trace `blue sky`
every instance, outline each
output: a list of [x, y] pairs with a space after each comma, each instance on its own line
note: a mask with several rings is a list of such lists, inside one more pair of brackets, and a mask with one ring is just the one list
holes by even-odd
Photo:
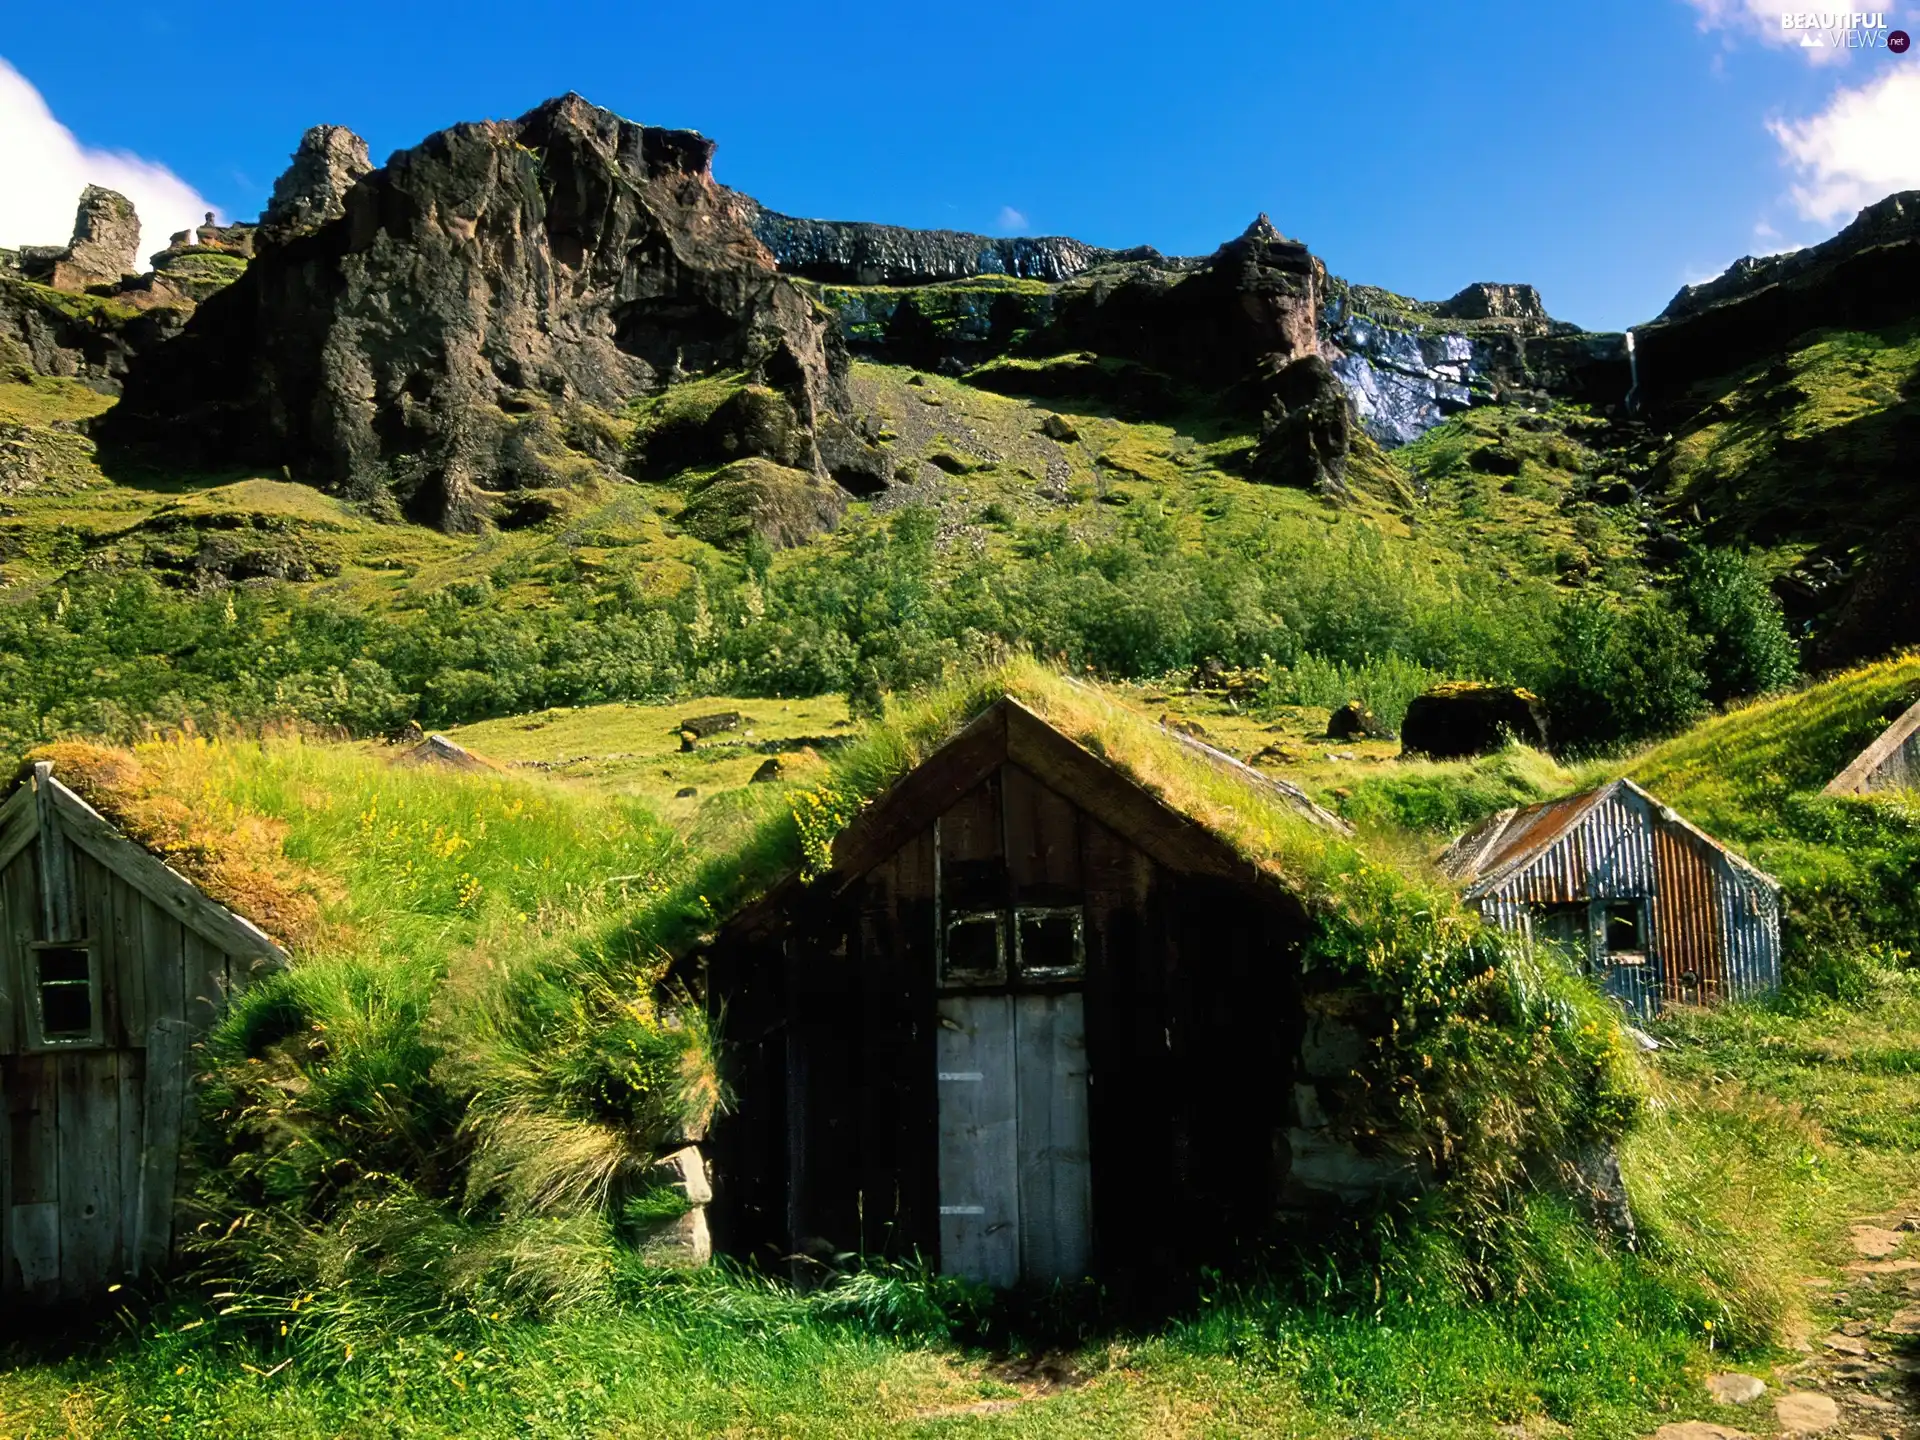
[[[1779, 9], [1760, 0], [1636, 0], [1635, 4], [1221, 4], [1185, 17], [1166, 4], [1004, 7], [738, 4], [707, 22], [695, 6], [285, 6], [230, 11], [93, 4], [83, 44], [59, 6], [16, 7], [0, 40], [0, 54], [72, 138], [56, 144], [18, 92], [0, 111], [0, 244], [65, 239], [7, 210], [8, 166], [41, 164], [43, 187], [74, 195], [72, 164], [111, 165], [94, 150], [127, 152], [185, 182], [161, 204], [175, 211], [196, 193], [227, 216], [251, 218], [306, 125], [342, 122], [366, 136], [377, 160], [456, 120], [512, 116], [568, 88], [643, 122], [699, 129], [718, 140], [717, 178], [793, 214], [994, 231], [1013, 227], [1180, 253], [1208, 251], [1263, 210], [1346, 277], [1436, 299], [1475, 279], [1532, 281], [1557, 316], [1609, 329], [1652, 317], [1682, 282], [1711, 275], [1736, 256], [1821, 238], [1863, 199], [1920, 182], [1920, 51], [1813, 54], [1779, 33]], [[1920, 32], [1920, 5], [1886, 11], [1890, 24]], [[80, 160], [46, 160], [64, 143]]]

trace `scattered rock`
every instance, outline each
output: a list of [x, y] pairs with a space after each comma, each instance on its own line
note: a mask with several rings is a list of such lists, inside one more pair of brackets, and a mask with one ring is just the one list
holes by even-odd
[[1652, 1440], [1753, 1440], [1746, 1432], [1710, 1422], [1696, 1421], [1672, 1422], [1661, 1426], [1654, 1432]]
[[774, 756], [767, 759], [754, 771], [749, 783], [766, 783], [780, 780], [783, 776], [786, 768], [780, 756]]
[[1248, 763], [1255, 765], [1286, 766], [1297, 762], [1302, 758], [1299, 753], [1281, 743], [1275, 742], [1269, 744], [1250, 755]]
[[1716, 1402], [1725, 1405], [1742, 1405], [1751, 1403], [1761, 1397], [1767, 1388], [1763, 1380], [1751, 1375], [1737, 1372], [1728, 1372], [1710, 1376], [1706, 1382], [1707, 1391]]
[[675, 793], [675, 798], [679, 799], [694, 798], [698, 796], [699, 792], [696, 787], [688, 786], [678, 789]]
[[1346, 740], [1378, 737], [1385, 733], [1384, 728], [1370, 709], [1356, 698], [1330, 712], [1325, 734], [1327, 739]]
[[1863, 1357], [1870, 1354], [1870, 1348], [1866, 1342], [1857, 1337], [1836, 1333], [1826, 1336], [1822, 1343], [1825, 1348], [1838, 1353]]
[[1330, 762], [1350, 762], [1356, 759], [1354, 752], [1342, 751], [1330, 751], [1323, 754], [1323, 759]]
[[1885, 1333], [1905, 1336], [1920, 1335], [1920, 1307], [1908, 1307], [1900, 1310], [1890, 1317], [1883, 1328]]
[[1891, 1255], [1905, 1243], [1906, 1235], [1898, 1231], [1865, 1224], [1851, 1226], [1850, 1234], [1852, 1245], [1857, 1254], [1868, 1259], [1880, 1259]]
[[1066, 417], [1053, 413], [1047, 413], [1042, 420], [1040, 428], [1043, 434], [1049, 438], [1059, 442], [1066, 443], [1077, 441], [1080, 437], [1077, 428]]
[[1850, 1264], [1846, 1267], [1849, 1273], [1868, 1275], [1896, 1274], [1920, 1272], [1920, 1259], [1902, 1258], [1900, 1259], [1861, 1261]]
[[1198, 721], [1174, 716], [1169, 713], [1160, 716], [1160, 723], [1163, 727], [1176, 733], [1199, 739], [1206, 739], [1208, 732]]
[[1786, 1432], [1803, 1434], [1820, 1432], [1836, 1427], [1839, 1422], [1839, 1411], [1836, 1402], [1828, 1396], [1813, 1391], [1796, 1391], [1783, 1396], [1775, 1402], [1775, 1415], [1781, 1429]]

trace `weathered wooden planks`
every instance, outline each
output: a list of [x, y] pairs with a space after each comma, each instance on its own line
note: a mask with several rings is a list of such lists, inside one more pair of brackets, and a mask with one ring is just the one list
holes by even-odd
[[946, 995], [938, 1004], [936, 1055], [939, 1113], [939, 1263], [942, 1271], [999, 1286], [1013, 1285], [1020, 1277], [1019, 1148], [1013, 998], [1006, 994]]
[[1083, 996], [1077, 992], [1015, 995], [1015, 1028], [1021, 1278], [1031, 1281], [1073, 1279], [1088, 1275], [1092, 1256], [1090, 1143], [1087, 1064]]
[[135, 1217], [134, 1240], [130, 1250], [134, 1270], [143, 1271], [163, 1266], [170, 1252], [179, 1156], [189, 1075], [191, 1029], [183, 1020], [165, 1017], [156, 1019], [150, 1028], [146, 1045], [137, 1187], [131, 1198]]

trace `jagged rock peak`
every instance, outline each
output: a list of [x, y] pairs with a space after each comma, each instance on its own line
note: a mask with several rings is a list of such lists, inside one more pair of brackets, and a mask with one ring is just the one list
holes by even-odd
[[1474, 282], [1435, 308], [1438, 317], [1466, 320], [1490, 319], [1546, 322], [1550, 320], [1538, 290], [1530, 284]]
[[121, 193], [89, 184], [81, 194], [71, 240], [63, 250], [29, 246], [22, 251], [22, 266], [57, 289], [79, 292], [95, 285], [114, 285], [137, 267], [140, 222], [132, 202]]
[[1283, 242], [1288, 239], [1273, 224], [1266, 212], [1260, 212], [1239, 238], [1244, 241]]
[[274, 239], [282, 240], [311, 231], [345, 213], [345, 196], [357, 180], [372, 171], [366, 141], [348, 128], [336, 125], [317, 125], [306, 130], [287, 170], [277, 179], [261, 222], [263, 230]]
[[637, 179], [656, 179], [677, 175], [703, 182], [712, 183], [712, 160], [718, 143], [693, 130], [664, 128], [634, 123], [577, 95], [575, 91], [541, 103], [512, 125], [521, 142], [537, 149], [561, 132], [591, 138], [596, 147], [611, 152], [617, 163]]

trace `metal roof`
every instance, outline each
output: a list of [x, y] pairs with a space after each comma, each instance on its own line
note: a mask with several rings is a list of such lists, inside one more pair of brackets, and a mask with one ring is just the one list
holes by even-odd
[[1622, 778], [1578, 795], [1500, 812], [1458, 839], [1438, 858], [1441, 871], [1464, 887], [1467, 899], [1479, 898], [1498, 889], [1503, 882], [1541, 856], [1572, 831], [1607, 797], [1621, 791], [1639, 797], [1666, 822], [1678, 826], [1721, 854], [1735, 866], [1777, 891], [1779, 883], [1713, 837], [1696, 827], [1633, 782]]

